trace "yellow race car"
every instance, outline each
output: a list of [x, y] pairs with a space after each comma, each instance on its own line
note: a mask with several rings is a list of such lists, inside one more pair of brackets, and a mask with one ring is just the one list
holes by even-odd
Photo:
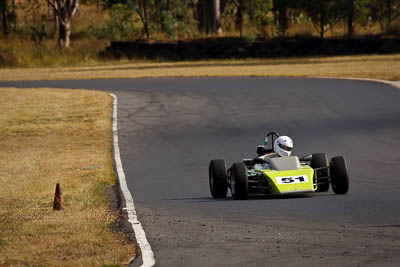
[[[250, 195], [270, 195], [297, 194], [319, 192], [325, 192], [329, 190], [330, 185], [332, 185], [332, 190], [337, 194], [347, 194], [349, 187], [349, 176], [345, 159], [341, 156], [331, 158], [329, 164], [327, 156], [323, 153], [318, 153], [303, 157], [294, 156], [280, 157], [257, 157], [253, 159], [245, 159], [241, 162], [232, 164], [228, 170], [224, 159], [215, 159], [210, 161], [209, 168], [209, 183], [211, 195], [215, 198], [226, 198], [229, 187], [234, 199], [246, 199]], [[258, 148], [257, 153], [260, 154], [268, 153], [273, 154], [274, 150], [273, 145], [271, 150], [264, 147]], [[272, 144], [274, 143], [274, 139], [280, 136], [276, 132], [272, 132], [267, 135], [267, 139], [272, 137]]]

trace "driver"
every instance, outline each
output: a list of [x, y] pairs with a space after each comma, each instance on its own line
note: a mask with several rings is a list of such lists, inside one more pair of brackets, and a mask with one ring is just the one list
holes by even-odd
[[259, 154], [259, 158], [263, 159], [265, 162], [268, 158], [283, 157], [288, 157], [291, 155], [293, 147], [293, 142], [291, 138], [287, 136], [279, 136], [275, 141], [273, 150], [269, 149], [264, 149], [265, 153]]

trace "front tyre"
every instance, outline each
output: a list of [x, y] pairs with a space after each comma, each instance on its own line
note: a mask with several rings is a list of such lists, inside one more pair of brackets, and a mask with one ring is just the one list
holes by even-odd
[[347, 170], [347, 166], [346, 162], [344, 158], [340, 156], [341, 157], [333, 157], [331, 160], [330, 167], [330, 171], [332, 188], [336, 195], [337, 194], [345, 194], [348, 192], [349, 186], [349, 179]]
[[235, 163], [232, 165], [230, 179], [230, 184], [232, 196], [235, 200], [242, 200], [247, 199], [248, 189], [248, 179], [247, 170], [245, 164], [241, 163]]
[[214, 199], [215, 198], [225, 198], [227, 195], [227, 190], [228, 188], [226, 178], [227, 177], [226, 164], [224, 160], [222, 159], [214, 159], [216, 160], [211, 160], [209, 166], [209, 182], [210, 192]]
[[[329, 167], [328, 159], [325, 153], [316, 153], [312, 155], [312, 159], [311, 166], [313, 168], [322, 168], [322, 167], [327, 168], [319, 171], [318, 170], [315, 174], [317, 182], [321, 182], [321, 180], [318, 181], [318, 177], [328, 177], [328, 165]], [[326, 183], [319, 184], [318, 183], [316, 192], [325, 192], [329, 190], [329, 183], [327, 180]]]

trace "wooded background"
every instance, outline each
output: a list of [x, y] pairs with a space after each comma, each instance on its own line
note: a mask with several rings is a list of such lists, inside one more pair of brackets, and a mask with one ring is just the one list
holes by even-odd
[[[70, 35], [78, 25], [82, 24], [86, 17], [90, 17], [92, 21], [85, 26], [77, 35], [84, 36], [93, 36], [98, 39], [117, 40], [132, 40], [143, 39], [159, 41], [196, 38], [210, 36], [238, 36], [246, 38], [269, 38], [299, 35], [308, 36], [318, 36], [322, 38], [326, 36], [350, 36], [356, 34], [375, 34], [398, 35], [400, 31], [400, 0], [394, 0], [86, 0], [82, 1], [76, 0], [0, 0], [0, 19], [1, 31], [0, 38], [5, 39], [11, 35], [23, 37], [27, 40], [39, 44], [45, 39], [54, 38], [61, 48], [70, 46]], [[78, 16], [81, 12], [85, 15]]]

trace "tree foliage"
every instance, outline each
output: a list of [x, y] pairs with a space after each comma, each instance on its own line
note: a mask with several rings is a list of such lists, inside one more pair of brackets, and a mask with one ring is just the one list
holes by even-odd
[[[269, 13], [272, 9], [272, 0], [231, 0], [226, 2], [223, 6], [231, 11], [229, 13], [233, 15], [234, 19], [235, 28], [239, 31], [241, 38], [243, 35], [244, 29], [250, 25], [256, 26], [257, 30], [260, 35], [267, 35], [262, 32], [262, 28], [269, 24], [270, 20], [268, 16]], [[247, 26], [245, 24], [247, 20]]]
[[346, 7], [340, 3], [343, 1], [331, 0], [303, 0], [302, 6], [306, 13], [313, 23], [319, 33], [321, 38], [323, 38], [326, 31], [331, 27], [338, 22], [341, 17], [343, 13], [343, 9]]
[[234, 28], [240, 35], [269, 37], [293, 34], [290, 29], [295, 28], [296, 24], [313, 25], [321, 38], [325, 37], [326, 32], [340, 22], [345, 26], [343, 34], [353, 34], [355, 30], [364, 27], [368, 27], [372, 24], [381, 26], [382, 32], [394, 34], [399, 28], [396, 23], [400, 20], [400, 0], [394, 0], [17, 0], [0, 0], [0, 36], [22, 33], [33, 35], [29, 38], [40, 44], [42, 38], [47, 38], [49, 30], [56, 28], [58, 33], [58, 43], [60, 47], [68, 47], [71, 28], [72, 18], [78, 10], [79, 2], [84, 5], [96, 5], [98, 13], [103, 14], [105, 23], [99, 25], [94, 23], [89, 27], [89, 32], [99, 38], [115, 40], [150, 39], [176, 39], [196, 37], [204, 34], [217, 36], [221, 34], [222, 30], [229, 32]]
[[391, 31], [391, 27], [394, 20], [400, 16], [400, 1], [398, 0], [371, 0], [370, 3], [370, 12], [372, 20], [379, 22], [381, 26], [385, 31], [389, 33]]

